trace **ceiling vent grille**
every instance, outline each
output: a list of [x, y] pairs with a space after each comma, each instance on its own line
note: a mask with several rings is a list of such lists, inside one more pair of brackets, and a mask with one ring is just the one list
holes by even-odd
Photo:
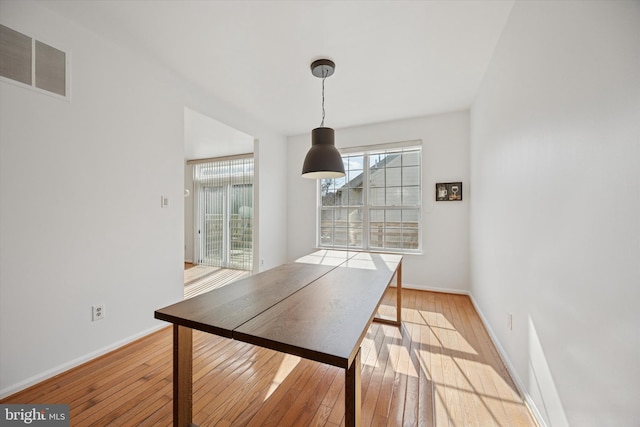
[[0, 25], [0, 77], [15, 82], [67, 98], [68, 93], [67, 58], [66, 53], [3, 25]]

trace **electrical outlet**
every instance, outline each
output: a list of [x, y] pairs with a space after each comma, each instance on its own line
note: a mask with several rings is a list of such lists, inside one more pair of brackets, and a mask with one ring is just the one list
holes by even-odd
[[264, 266], [264, 259], [260, 259], [260, 266]]
[[508, 313], [507, 322], [507, 324], [509, 331], [512, 331], [513, 322], [513, 318], [512, 313]]
[[92, 321], [95, 321], [104, 319], [106, 315], [105, 305], [103, 304], [100, 304], [92, 306]]

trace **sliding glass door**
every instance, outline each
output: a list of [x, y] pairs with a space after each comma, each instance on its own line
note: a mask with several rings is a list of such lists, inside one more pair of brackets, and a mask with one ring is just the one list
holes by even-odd
[[197, 164], [194, 170], [194, 179], [197, 194], [196, 209], [198, 263], [219, 267], [252, 270], [253, 252], [253, 158], [242, 158]]
[[200, 252], [199, 264], [223, 267], [227, 266], [226, 246], [225, 231], [227, 222], [226, 218], [226, 201], [225, 187], [216, 187], [203, 185], [198, 193], [200, 204], [202, 211], [199, 222]]
[[231, 267], [246, 270], [250, 270], [252, 266], [253, 242], [252, 244], [253, 228], [253, 184], [234, 184], [228, 187], [229, 195], [229, 222], [230, 226], [229, 239], [228, 264]]

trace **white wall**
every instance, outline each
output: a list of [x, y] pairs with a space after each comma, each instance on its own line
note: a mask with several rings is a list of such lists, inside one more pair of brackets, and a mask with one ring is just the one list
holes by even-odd
[[184, 188], [190, 191], [189, 196], [184, 198], [184, 260], [188, 262], [194, 262], [194, 209], [195, 191], [193, 179], [193, 165], [184, 164]]
[[[471, 197], [471, 292], [528, 398], [548, 426], [640, 426], [640, 311], [637, 307], [640, 291], [640, 1], [555, 2], [522, 2], [515, 4], [481, 88], [471, 109], [471, 179], [474, 185]], [[513, 313], [513, 331], [507, 329], [507, 312]]]
[[[259, 138], [259, 151], [267, 150], [269, 163], [260, 167], [260, 176], [269, 186], [284, 187], [284, 160], [269, 153], [284, 153], [285, 138], [265, 128], [259, 122], [187, 85], [130, 52], [32, 2], [0, 2], [0, 23], [71, 53], [71, 103], [0, 81], [0, 272], [0, 396], [4, 396], [166, 324], [153, 319], [153, 310], [182, 298], [183, 276], [184, 106], [190, 107]], [[282, 216], [283, 196], [258, 194], [261, 215], [259, 229], [269, 228], [268, 234], [286, 235], [286, 219]], [[270, 265], [286, 261], [286, 248], [279, 242], [261, 239], [260, 252], [268, 253]], [[91, 305], [106, 303], [106, 320], [91, 322]], [[160, 209], [160, 195], [169, 196], [170, 208]]]
[[[423, 149], [423, 231], [422, 235], [423, 255], [406, 255], [403, 262], [403, 280], [407, 286], [428, 289], [439, 289], [456, 292], [467, 292], [469, 279], [468, 258], [469, 195], [471, 186], [469, 180], [469, 116], [468, 111], [411, 119], [336, 130], [336, 147], [342, 148], [422, 139]], [[294, 259], [312, 250], [316, 243], [316, 181], [305, 179], [300, 176], [303, 160], [311, 144], [310, 134], [288, 138], [288, 183], [287, 192], [289, 196], [288, 211], [288, 257]], [[435, 202], [435, 182], [463, 181], [463, 202]]]
[[286, 208], [291, 202], [285, 189], [288, 185], [287, 166], [287, 142], [280, 144], [268, 144], [262, 139], [255, 143], [254, 157], [256, 164], [254, 172], [258, 178], [254, 182], [254, 194], [257, 190], [259, 197], [259, 202], [254, 208], [254, 216], [259, 219], [260, 225], [257, 237], [254, 232], [254, 245], [258, 244], [260, 249], [257, 259], [254, 259], [254, 271], [263, 271], [281, 265], [287, 261], [287, 245], [288, 221]]

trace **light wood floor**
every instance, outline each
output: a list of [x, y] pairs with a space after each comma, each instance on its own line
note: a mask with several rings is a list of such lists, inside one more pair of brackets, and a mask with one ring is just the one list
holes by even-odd
[[188, 268], [185, 262], [184, 279], [184, 299], [188, 299], [201, 294], [225, 285], [250, 275], [249, 271], [241, 270], [190, 264]]
[[[419, 291], [403, 290], [403, 331], [388, 325], [372, 324], [362, 346], [362, 426], [445, 426], [449, 427], [486, 426], [536, 426], [518, 394], [468, 297]], [[202, 426], [344, 426], [344, 370], [196, 331], [194, 335], [194, 422]], [[6, 399], [1, 403], [70, 403], [71, 426], [170, 426], [172, 421], [172, 335], [169, 327], [138, 341]], [[393, 315], [394, 288], [380, 308], [384, 314]]]

